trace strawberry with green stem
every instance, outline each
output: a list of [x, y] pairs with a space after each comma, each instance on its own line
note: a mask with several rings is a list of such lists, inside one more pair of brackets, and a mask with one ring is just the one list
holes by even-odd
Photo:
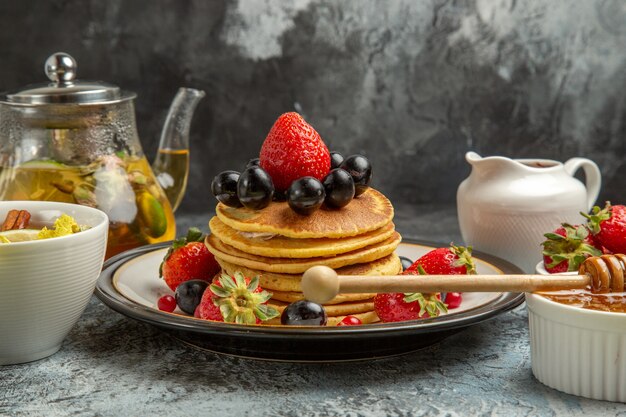
[[[392, 322], [439, 316], [443, 312], [447, 312], [447, 307], [441, 300], [440, 294], [404, 293], [383, 293], [375, 295], [374, 304], [375, 310], [382, 322]], [[475, 274], [476, 270], [474, 262], [471, 256], [471, 247], [456, 246], [451, 244], [450, 247], [438, 248], [431, 251], [424, 255], [403, 272], [403, 275], [446, 275]]]
[[174, 241], [172, 245], [167, 252], [159, 268], [159, 276], [163, 278], [171, 290], [175, 291], [180, 283], [193, 279], [198, 279], [210, 282], [213, 278], [221, 269], [214, 256], [209, 252], [204, 243], [205, 235], [198, 229], [193, 227], [188, 230], [187, 235]]
[[596, 240], [610, 253], [626, 253], [626, 206], [622, 205], [612, 205], [607, 201], [603, 210], [598, 206], [593, 207], [591, 214], [580, 213], [588, 220], [587, 226]]
[[603, 252], [596, 247], [595, 241], [588, 228], [584, 225], [571, 225], [564, 222], [561, 226], [552, 232], [544, 234], [546, 240], [542, 243], [543, 247], [542, 251], [545, 269], [550, 273], [557, 273], [577, 271], [581, 264], [590, 256], [600, 256]]
[[206, 289], [195, 315], [203, 319], [241, 324], [257, 324], [279, 316], [279, 311], [272, 307], [267, 305], [267, 301], [271, 298], [272, 294], [262, 289], [259, 285], [259, 280], [258, 276], [251, 279], [247, 278], [240, 272], [235, 272], [234, 276], [223, 274], [212, 284]]

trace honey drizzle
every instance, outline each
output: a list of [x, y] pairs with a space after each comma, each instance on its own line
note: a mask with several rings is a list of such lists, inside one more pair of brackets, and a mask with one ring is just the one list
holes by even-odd
[[574, 290], [547, 292], [538, 292], [537, 294], [555, 302], [579, 308], [601, 311], [610, 312], [626, 313], [626, 292], [614, 293], [593, 293], [587, 290]]

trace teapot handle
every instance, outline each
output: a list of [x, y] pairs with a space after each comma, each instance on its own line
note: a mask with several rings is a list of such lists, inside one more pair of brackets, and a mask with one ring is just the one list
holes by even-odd
[[564, 169], [569, 175], [573, 176], [578, 169], [582, 167], [584, 171], [586, 179], [587, 197], [587, 210], [590, 211], [598, 197], [601, 185], [601, 173], [597, 165], [592, 161], [586, 158], [580, 158], [578, 157], [570, 159], [564, 163]]

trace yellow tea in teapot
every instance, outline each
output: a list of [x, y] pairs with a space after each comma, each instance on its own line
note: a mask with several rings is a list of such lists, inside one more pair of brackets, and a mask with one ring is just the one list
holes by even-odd
[[81, 166], [72, 166], [49, 160], [30, 161], [12, 168], [0, 168], [0, 200], [31, 200], [54, 201], [73, 203], [95, 207], [105, 212], [109, 217], [110, 222], [107, 252], [107, 258], [133, 247], [170, 240], [175, 237], [175, 223], [171, 206], [162, 189], [156, 182], [145, 157], [122, 155], [108, 155], [100, 157], [90, 164]]
[[174, 211], [177, 209], [183, 197], [186, 188], [190, 161], [188, 149], [159, 149], [156, 157], [152, 166], [153, 171], [156, 176], [158, 181], [165, 193], [168, 200], [171, 204]]

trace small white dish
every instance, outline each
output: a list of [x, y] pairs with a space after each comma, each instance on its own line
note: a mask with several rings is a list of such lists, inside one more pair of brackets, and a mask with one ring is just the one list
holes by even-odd
[[585, 309], [554, 302], [540, 295], [527, 293], [526, 300], [528, 309], [531, 352], [532, 372], [539, 381], [548, 386], [566, 393], [599, 400], [626, 402], [626, 313], [614, 313]]
[[92, 294], [103, 263], [107, 243], [108, 221], [106, 214], [94, 208], [66, 203], [25, 201], [1, 201], [0, 206], [0, 222], [4, 221], [8, 211], [14, 209], [30, 211], [32, 225], [52, 226], [54, 220], [63, 214], [71, 215], [80, 225], [87, 225], [90, 229], [71, 235], [49, 239], [0, 244], [0, 336], [0, 365], [16, 364], [41, 359], [58, 351], [63, 341], [84, 310]]
[[[602, 400], [626, 402], [626, 313], [614, 313], [585, 309], [557, 303], [537, 294], [525, 294], [528, 311], [532, 369], [534, 375], [541, 382], [550, 387], [570, 394]], [[577, 275], [577, 271], [552, 274], [546, 271], [543, 260], [536, 265], [536, 273], [544, 275]]]

